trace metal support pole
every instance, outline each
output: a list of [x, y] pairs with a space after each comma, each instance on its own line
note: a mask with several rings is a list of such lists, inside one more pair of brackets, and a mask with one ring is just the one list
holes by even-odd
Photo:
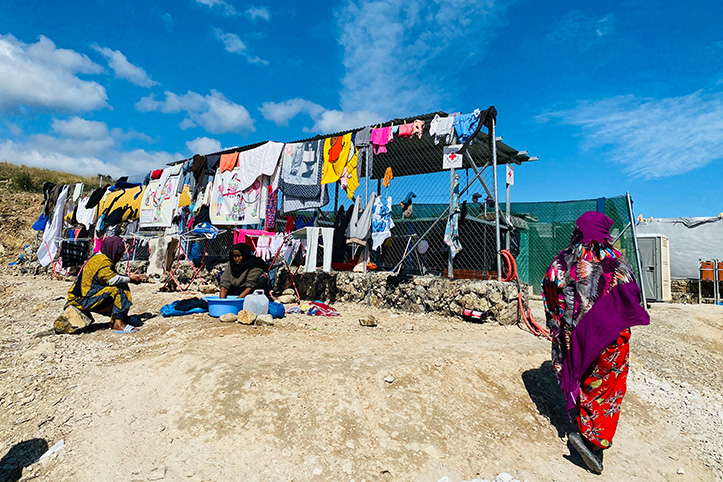
[[[453, 205], [454, 188], [455, 178], [455, 169], [451, 167], [450, 172], [450, 178], [449, 201], [449, 210], [450, 216], [454, 216]], [[451, 247], [448, 252], [448, 278], [453, 278], [453, 257]]]
[[338, 180], [335, 184], [335, 194], [334, 205], [334, 209], [335, 217], [338, 210], [339, 188], [339, 183]]
[[646, 293], [644, 284], [644, 280], [640, 255], [635, 227], [635, 219], [632, 207], [632, 202], [629, 192], [626, 192], [626, 196], [628, 207], [632, 235], [638, 270], [639, 270], [639, 279], [642, 296], [643, 307], [647, 310], [648, 308]]
[[[509, 183], [506, 183], [506, 218], [508, 221], [511, 220], [510, 213], [510, 195], [511, 187]], [[511, 239], [510, 241], [511, 234], [511, 230], [508, 224], [506, 232], [506, 250], [509, 251], [511, 246]]]
[[496, 125], [496, 120], [492, 120], [490, 127], [489, 137], [490, 139], [493, 165], [494, 187], [495, 217], [496, 243], [498, 281], [502, 281], [502, 270], [501, 247], [500, 225], [499, 221], [498, 186], [497, 158], [496, 137], [495, 131]]

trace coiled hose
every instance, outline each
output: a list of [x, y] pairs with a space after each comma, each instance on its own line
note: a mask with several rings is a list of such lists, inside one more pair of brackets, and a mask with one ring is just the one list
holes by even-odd
[[516, 262], [512, 254], [506, 250], [501, 250], [500, 253], [504, 262], [506, 275], [502, 279], [502, 281], [509, 282], [513, 281], [516, 283], [518, 291], [518, 304], [522, 319], [528, 330], [536, 336], [543, 336], [551, 341], [552, 339], [549, 330], [539, 325], [534, 319], [531, 310], [525, 310], [522, 297]]

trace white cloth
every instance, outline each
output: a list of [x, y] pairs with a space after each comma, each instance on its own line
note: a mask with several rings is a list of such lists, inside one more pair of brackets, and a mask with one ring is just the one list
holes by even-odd
[[[306, 227], [299, 231], [305, 231], [307, 246], [307, 254], [305, 266], [305, 272], [315, 272], [317, 265], [317, 253], [319, 242], [319, 234], [321, 234], [323, 242], [323, 264], [322, 269], [326, 272], [330, 272], [331, 268], [334, 228]], [[298, 231], [294, 233], [300, 233]]]
[[430, 128], [429, 132], [434, 138], [435, 144], [439, 144], [440, 140], [444, 145], [452, 143], [452, 135], [454, 131], [454, 115], [450, 115], [446, 117], [441, 117], [437, 114], [430, 123]]
[[[160, 186], [165, 186], [170, 177], [175, 176], [180, 176], [183, 167], [183, 163], [181, 163], [171, 166], [163, 170], [162, 174], [160, 178], [160, 183], [159, 181]], [[174, 186], [175, 190], [177, 190], [177, 185]]]
[[284, 145], [283, 143], [269, 141], [262, 145], [250, 150], [239, 153], [238, 166], [240, 170], [237, 176], [240, 190], [244, 191], [254, 183], [256, 179], [262, 176], [272, 176], [277, 169]]
[[96, 213], [97, 207], [89, 209], [86, 208], [89, 198], [90, 197], [86, 196], [79, 201], [78, 206], [76, 213], [76, 218], [77, 222], [83, 225], [86, 229], [90, 229], [91, 226], [95, 223], [96, 219]]
[[62, 237], [63, 220], [65, 212], [65, 207], [69, 191], [69, 186], [64, 186], [59, 196], [54, 208], [52, 220], [50, 226], [46, 228], [43, 234], [42, 242], [37, 254], [38, 260], [42, 266], [49, 266], [57, 253]]
[[80, 198], [82, 194], [84, 184], [82, 183], [76, 183], [74, 187], [74, 189], [72, 197], [73, 202], [77, 202]]

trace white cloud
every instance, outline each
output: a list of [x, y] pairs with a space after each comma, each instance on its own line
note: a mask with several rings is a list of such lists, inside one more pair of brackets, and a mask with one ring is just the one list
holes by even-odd
[[150, 87], [159, 83], [151, 80], [147, 73], [141, 68], [128, 62], [127, 58], [119, 51], [115, 51], [109, 48], [96, 45], [92, 47], [107, 59], [109, 66], [113, 70], [117, 77], [122, 78], [142, 87]]
[[558, 21], [554, 29], [546, 36], [548, 40], [554, 43], [561, 43], [579, 50], [587, 50], [601, 39], [613, 33], [615, 29], [616, 19], [613, 14], [609, 14], [601, 18], [593, 16], [579, 10], [572, 10], [561, 17]]
[[209, 95], [203, 96], [197, 93], [190, 91], [180, 96], [166, 90], [164, 100], [160, 101], [155, 99], [154, 95], [150, 95], [141, 99], [136, 105], [136, 109], [141, 112], [158, 111], [164, 113], [174, 113], [185, 112], [185, 116], [179, 125], [183, 129], [200, 126], [207, 131], [215, 134], [232, 132], [255, 131], [254, 122], [247, 109], [243, 106], [230, 101], [220, 92], [213, 89]]
[[216, 38], [223, 43], [225, 50], [231, 53], [241, 55], [247, 59], [250, 63], [256, 64], [269, 65], [268, 61], [255, 56], [250, 55], [247, 51], [247, 47], [238, 35], [231, 33], [224, 32], [220, 29], [214, 27], [213, 31]]
[[105, 123], [96, 121], [89, 121], [75, 116], [67, 120], [54, 119], [52, 123], [52, 129], [58, 133], [65, 136], [75, 138], [97, 139], [107, 137], [108, 135], [108, 128]]
[[223, 0], [194, 0], [200, 4], [205, 5], [211, 8], [216, 8], [220, 11], [225, 15], [229, 16], [238, 15], [237, 11], [232, 5], [227, 2]]
[[631, 176], [649, 179], [671, 176], [685, 173], [723, 158], [723, 92], [708, 93], [698, 91], [685, 96], [660, 99], [643, 99], [630, 95], [622, 96], [591, 102], [580, 102], [575, 108], [541, 114], [536, 119], [541, 122], [553, 121], [580, 127], [584, 136], [584, 147], [588, 149], [602, 149], [610, 160], [623, 166], [623, 170]]
[[105, 89], [98, 83], [80, 79], [77, 74], [97, 74], [103, 72], [102, 67], [94, 63], [86, 56], [71, 50], [57, 48], [53, 42], [42, 35], [35, 44], [25, 44], [11, 35], [0, 35], [0, 112], [13, 112], [28, 108], [46, 111], [76, 112], [93, 110], [108, 107], [106, 102], [107, 96]]
[[336, 14], [336, 22], [340, 32], [338, 41], [344, 50], [343, 61], [346, 71], [342, 80], [341, 107], [345, 111], [369, 110], [391, 116], [438, 109], [441, 102], [460, 80], [455, 75], [455, 66], [461, 62], [460, 50], [466, 55], [482, 53], [499, 28], [505, 26], [504, 14], [512, 0], [465, 0], [422, 2], [409, 2], [405, 0], [348, 0]]
[[214, 27], [213, 32], [217, 39], [223, 43], [225, 50], [231, 53], [240, 54], [245, 52], [247, 47], [244, 43], [236, 34], [223, 32], [221, 29], [215, 28]]
[[271, 13], [267, 7], [260, 7], [252, 6], [247, 9], [245, 13], [249, 18], [254, 19], [259, 18], [266, 21], [269, 21], [271, 17]]
[[187, 142], [186, 141], [186, 146], [188, 150], [191, 154], [202, 154], [202, 155], [220, 151], [221, 149], [221, 143], [217, 140], [211, 138], [205, 137], [200, 137]]
[[287, 126], [290, 120], [300, 114], [306, 114], [315, 122], [311, 128], [304, 128], [304, 132], [329, 133], [364, 126], [384, 120], [379, 114], [361, 110], [349, 112], [334, 110], [328, 110], [316, 103], [304, 99], [297, 98], [278, 103], [270, 102], [263, 103], [260, 110], [264, 118], [273, 122], [278, 126]]

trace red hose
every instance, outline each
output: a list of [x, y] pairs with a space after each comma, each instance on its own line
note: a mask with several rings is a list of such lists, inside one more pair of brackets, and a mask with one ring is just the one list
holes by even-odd
[[507, 273], [502, 279], [502, 281], [507, 282], [516, 281], [518, 288], [518, 304], [522, 319], [528, 330], [536, 336], [543, 336], [551, 341], [552, 339], [549, 331], [535, 322], [531, 310], [525, 311], [521, 292], [520, 288], [516, 262], [512, 254], [506, 250], [501, 250], [500, 252], [505, 264], [505, 272]]

